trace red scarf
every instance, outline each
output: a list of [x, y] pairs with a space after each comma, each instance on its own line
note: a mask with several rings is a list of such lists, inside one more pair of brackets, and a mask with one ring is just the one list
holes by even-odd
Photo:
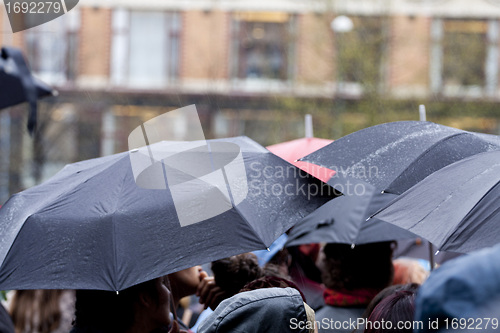
[[345, 290], [340, 292], [341, 291], [335, 291], [330, 289], [326, 289], [323, 294], [325, 302], [325, 304], [333, 306], [345, 307], [356, 306], [366, 306], [380, 290], [376, 289], [361, 289], [350, 291]]

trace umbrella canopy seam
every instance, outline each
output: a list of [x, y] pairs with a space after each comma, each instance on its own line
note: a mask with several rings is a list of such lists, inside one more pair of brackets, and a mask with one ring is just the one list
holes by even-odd
[[[445, 202], [449, 200], [453, 193], [454, 193], [460, 190], [454, 190], [446, 196], [446, 198], [441, 201], [435, 208], [430, 211], [422, 218], [414, 224], [409, 227], [408, 230], [412, 231], [411, 230], [436, 210], [440, 208]], [[478, 174], [475, 175], [471, 178], [470, 178], [462, 184], [460, 188], [462, 188], [467, 184], [474, 180], [475, 179], [488, 172], [495, 166], [500, 165], [500, 164], [494, 164], [494, 165]], [[392, 203], [399, 201], [402, 197], [397, 197]], [[377, 214], [383, 211], [385, 207], [378, 212], [377, 213], [372, 215], [372, 216]], [[490, 192], [488, 190], [486, 193]]]
[[[352, 171], [357, 169], [357, 167], [363, 167], [365, 162], [373, 159], [379, 156], [384, 152], [389, 150], [389, 149], [397, 146], [401, 143], [414, 138], [420, 137], [425, 135], [424, 129], [420, 131], [414, 132], [404, 137], [399, 138], [398, 140], [392, 141], [385, 145], [379, 148], [365, 157], [356, 161], [352, 161], [351, 166], [342, 172], [346, 175], [351, 175]], [[312, 163], [316, 163], [314, 161], [310, 161], [307, 157], [320, 151], [320, 150], [311, 154], [298, 160]], [[438, 128], [433, 128], [433, 133], [444, 132], [444, 129]], [[322, 164], [318, 164], [327, 168], [332, 168], [328, 166], [323, 164]], [[363, 131], [364, 130], [350, 134], [351, 135]], [[349, 135], [343, 138], [348, 139]], [[428, 124], [433, 124], [432, 122]], [[417, 126], [416, 124], [412, 126]]]
[[[119, 204], [119, 200], [116, 200], [114, 209], [112, 212], [108, 212], [111, 217], [111, 222], [113, 230], [112, 237], [112, 242], [111, 246], [113, 253], [113, 262], [114, 260], [113, 267], [113, 276], [117, 276], [118, 268], [118, 259], [117, 252], [118, 254], [117, 246], [117, 242], [116, 221], [117, 215], [115, 214], [118, 209]], [[122, 177], [122, 181], [120, 183], [121, 187], [120, 190], [120, 194], [124, 192], [123, 191], [125, 187], [123, 186], [125, 178], [125, 172]], [[116, 291], [120, 290], [119, 289], [117, 283], [119, 281], [113, 281], [113, 284]], [[118, 195], [117, 198], [121, 197], [122, 196]]]
[[[495, 186], [499, 186], [500, 181], [494, 186], [492, 186], [476, 203], [470, 210], [468, 214], [463, 218], [460, 224], [464, 221], [471, 215], [474, 210], [487, 195], [494, 190]], [[447, 237], [446, 241], [453, 239], [454, 240], [459, 238], [465, 231], [465, 229], [460, 232], [458, 232], [458, 227], [456, 230]], [[496, 213], [500, 211], [500, 206], [495, 210], [489, 215], [495, 215]]]
[[[52, 198], [47, 202], [42, 205], [42, 207], [38, 208], [36, 213], [34, 212], [28, 213], [26, 216], [26, 221], [28, 221], [32, 216], [41, 212], [52, 205], [60, 199], [64, 197], [69, 193], [79, 187], [81, 184], [80, 182], [73, 187], [67, 188], [62, 192], [57, 195], [57, 196]], [[18, 198], [23, 201], [23, 193], [16, 193], [7, 201], [15, 200]], [[5, 253], [1, 259], [0, 268], [3, 266], [5, 260], [10, 252], [10, 248]], [[13, 240], [14, 241], [16, 240], [19, 234], [25, 225], [24, 223], [17, 231], [15, 236]], [[56, 181], [60, 178], [56, 175], [46, 182], [49, 183], [53, 181]], [[105, 169], [109, 168], [122, 159], [118, 159], [111, 165], [106, 167]], [[91, 180], [93, 176], [86, 178], [84, 182]], [[39, 186], [36, 186], [32, 188], [33, 190]]]
[[[444, 138], [438, 141], [432, 145], [430, 146], [423, 152], [410, 164], [399, 173], [403, 174], [408, 170], [415, 164], [429, 154], [434, 148], [447, 141], [458, 136], [464, 135], [468, 134], [473, 135], [475, 134], [468, 132], [460, 132], [462, 133], [457, 133]], [[389, 190], [388, 190], [391, 186], [397, 179], [385, 187], [384, 192], [396, 194], [399, 194], [394, 192], [394, 193]]]
[[[207, 164], [185, 182], [182, 174], [172, 173], [172, 181], [165, 189], [157, 182], [169, 180], [160, 172], [146, 174], [150, 187], [142, 186], [137, 180], [133, 162], [128, 152], [71, 164], [45, 183], [26, 190], [10, 199], [0, 211], [0, 253], [9, 255], [2, 260], [0, 275], [0, 289], [89, 289], [119, 291], [147, 280], [206, 262], [269, 246], [275, 238], [291, 227], [301, 218], [332, 199], [334, 195], [318, 186], [319, 180], [296, 174], [299, 170], [270, 152], [247, 137], [224, 139], [233, 145], [239, 145], [242, 159], [231, 164], [225, 164], [222, 158], [214, 175]], [[237, 205], [229, 203], [224, 182], [229, 185]], [[172, 147], [167, 140], [165, 144], [155, 148], [160, 153]], [[220, 150], [223, 158], [231, 157], [236, 150]], [[182, 156], [187, 152], [180, 147], [171, 153]], [[178, 212], [184, 213], [190, 220], [181, 220]], [[147, 159], [138, 166], [148, 167]], [[228, 178], [223, 178], [222, 172], [227, 172]]]
[[[268, 247], [258, 234], [259, 233], [256, 233], [254, 228], [253, 226], [244, 215], [237, 206], [233, 205], [233, 209], [234, 209], [239, 213], [241, 217], [244, 221], [250, 228], [253, 232], [254, 234], [259, 240], [262, 244], [263, 246], [267, 248]], [[257, 249], [255, 250], [259, 250], [261, 249]]]

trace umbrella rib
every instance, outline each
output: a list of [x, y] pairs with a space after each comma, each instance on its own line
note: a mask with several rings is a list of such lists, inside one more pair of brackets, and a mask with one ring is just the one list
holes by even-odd
[[[348, 175], [352, 172], [349, 170], [354, 170], [356, 166], [360, 165], [363, 166], [363, 163], [374, 158], [378, 156], [385, 151], [392, 147], [396, 146], [400, 143], [412, 138], [416, 138], [421, 136], [426, 133], [423, 131], [428, 131], [428, 129], [422, 128], [396, 140], [388, 143], [374, 151], [369, 154], [363, 158], [359, 159], [357, 162], [353, 163], [344, 171], [345, 175]], [[329, 168], [328, 166], [306, 158], [311, 155], [315, 154], [321, 151], [323, 148], [303, 158], [299, 159], [299, 161], [304, 161], [313, 163], [324, 167]], [[339, 145], [343, 144], [342, 138], [325, 147], [336, 144]], [[432, 128], [432, 131], [435, 133], [445, 131], [441, 128]], [[343, 137], [346, 138], [358, 132], [355, 132]], [[421, 124], [417, 123], [414, 127], [421, 127]], [[429, 127], [429, 125], [434, 123], [425, 124], [425, 127]], [[371, 128], [367, 128], [366, 130]]]
[[[119, 271], [118, 266], [118, 255], [117, 244], [116, 219], [116, 212], [118, 208], [119, 200], [115, 200], [115, 206], [111, 215], [112, 233], [112, 237], [111, 242], [112, 240], [113, 262], [113, 276], [116, 277]], [[118, 195], [115, 197], [120, 198], [125, 188], [123, 185], [126, 178], [126, 173], [124, 173], [122, 177], [122, 181], [118, 184], [121, 184]], [[115, 291], [119, 291], [118, 281], [113, 281]]]
[[[422, 218], [414, 224], [408, 228], [408, 230], [412, 229], [414, 227], [425, 219], [449, 199], [455, 192], [460, 192], [461, 187], [462, 188], [468, 183], [472, 181], [476, 178], [488, 172], [490, 172], [491, 168], [500, 164], [496, 164], [478, 174], [473, 175], [473, 176], [466, 181], [461, 184], [459, 189], [457, 189], [451, 192], [447, 195], [445, 199], [444, 199], [433, 209], [429, 212]], [[398, 197], [395, 201], [396, 202], [402, 197]], [[485, 192], [488, 193], [489, 191]]]
[[[459, 225], [465, 220], [466, 220], [471, 213], [487, 195], [500, 183], [500, 181], [499, 181], [486, 192], [476, 203], [469, 211], [460, 222]], [[451, 235], [447, 237], [445, 243], [452, 239], [455, 240], [459, 238], [465, 231], [465, 229], [460, 232], [459, 233], [457, 228]], [[500, 207], [493, 211], [493, 214], [498, 213], [496, 212], [500, 211]], [[484, 221], [481, 222], [484, 223]]]
[[250, 228], [253, 232], [256, 237], [261, 241], [264, 247], [268, 247], [267, 246], [261, 238], [259, 234], [257, 233], [253, 227], [253, 226], [242, 213], [239, 209], [238, 206], [233, 205], [233, 207], [238, 213], [238, 214]]
[[[363, 227], [363, 225], [366, 221], [363, 220], [357, 229], [356, 234], [356, 236], [352, 244], [350, 245], [354, 245], [357, 244], [358, 239], [361, 232], [361, 230]], [[370, 199], [368, 204], [366, 204], [364, 209], [363, 212], [363, 217], [366, 216], [366, 213], [368, 209], [372, 199]]]
[[[42, 203], [40, 207], [36, 208], [36, 210], [26, 214], [25, 221], [18, 229], [14, 238], [13, 239], [13, 243], [17, 238], [25, 224], [34, 214], [38, 214], [51, 205], [56, 202], [61, 198], [66, 196], [70, 192], [77, 188], [83, 183], [91, 179], [93, 176], [85, 178], [82, 182], [79, 182], [73, 186], [65, 189], [54, 197], [47, 200], [47, 202]], [[56, 183], [61, 181], [57, 174], [47, 181], [46, 184], [51, 183]], [[1, 268], [10, 251], [10, 247], [5, 253], [6, 254], [1, 259], [0, 266]], [[22, 198], [22, 193], [18, 193], [13, 195], [9, 201], [16, 197]], [[104, 169], [108, 169], [116, 163], [122, 159], [120, 157], [112, 164]], [[4, 209], [8, 208], [7, 207], [8, 202], [4, 205]], [[36, 185], [33, 189], [38, 187]], [[67, 167], [66, 165], [63, 169]]]

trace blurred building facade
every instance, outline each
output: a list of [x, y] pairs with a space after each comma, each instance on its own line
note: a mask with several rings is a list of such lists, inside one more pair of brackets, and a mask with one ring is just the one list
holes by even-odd
[[[476, 0], [473, 5], [467, 0], [360, 0], [344, 1], [322, 0], [305, 1], [293, 0], [181, 0], [81, 0], [75, 9], [52, 22], [12, 35], [4, 8], [0, 5], [0, 44], [23, 48], [34, 73], [59, 91], [59, 96], [41, 101], [39, 131], [33, 140], [24, 134], [23, 107], [13, 108], [0, 119], [0, 149], [8, 149], [9, 162], [1, 167], [0, 186], [12, 192], [39, 182], [70, 162], [127, 150], [127, 137], [131, 130], [154, 116], [187, 105], [196, 103], [207, 138], [242, 135], [248, 135], [264, 145], [303, 136], [303, 113], [312, 113], [320, 136], [334, 139], [351, 131], [385, 121], [418, 118], [418, 104], [426, 104], [432, 120], [461, 128], [499, 134], [500, 111], [496, 111], [500, 96], [500, 0]], [[345, 16], [353, 25], [339, 30], [331, 23], [338, 16]]]

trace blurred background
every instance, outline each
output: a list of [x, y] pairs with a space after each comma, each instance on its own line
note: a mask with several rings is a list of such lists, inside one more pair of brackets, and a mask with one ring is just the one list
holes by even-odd
[[[127, 150], [127, 139], [131, 130], [152, 118], [173, 109], [195, 104], [200, 115], [206, 138], [246, 135], [264, 145], [304, 137], [304, 114], [312, 114], [315, 137], [335, 139], [368, 126], [396, 120], [418, 120], [418, 106], [424, 104], [427, 110], [427, 120], [467, 130], [500, 134], [500, 87], [499, 83], [500, 47], [500, 0], [379, 0], [182, 0], [80, 0], [76, 8], [55, 20], [28, 30], [12, 34], [4, 5], [0, 5], [0, 46], [14, 46], [22, 49], [34, 74], [57, 90], [60, 95], [40, 100], [37, 132], [32, 139], [26, 132], [27, 104], [0, 111], [0, 205], [12, 194], [46, 180], [68, 163]], [[182, 127], [184, 119], [173, 119]]]

